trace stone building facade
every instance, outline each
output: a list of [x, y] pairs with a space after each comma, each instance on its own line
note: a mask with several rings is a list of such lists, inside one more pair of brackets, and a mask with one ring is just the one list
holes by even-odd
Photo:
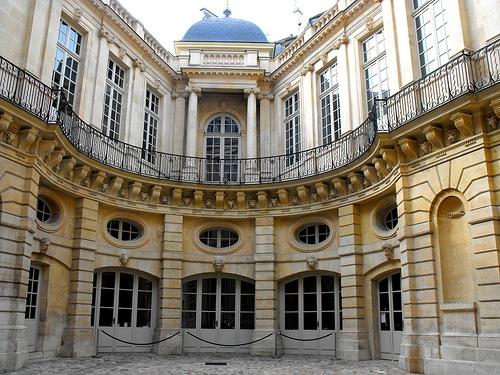
[[[493, 373], [500, 370], [500, 263], [497, 203], [500, 186], [500, 25], [500, 9], [496, 0], [378, 0], [332, 1], [332, 7], [313, 19], [299, 36], [270, 43], [256, 25], [232, 17], [208, 15], [190, 28], [171, 54], [116, 0], [1, 1], [0, 84], [0, 234], [1, 253], [0, 368], [17, 370], [31, 357], [79, 357], [107, 351], [139, 351], [172, 354], [195, 352], [236, 352], [256, 355], [309, 354], [354, 360], [381, 358], [399, 361], [400, 367], [416, 373]], [[175, 335], [162, 343], [136, 346], [128, 342], [145, 344]], [[222, 347], [211, 343], [234, 344], [253, 342], [244, 346]]]

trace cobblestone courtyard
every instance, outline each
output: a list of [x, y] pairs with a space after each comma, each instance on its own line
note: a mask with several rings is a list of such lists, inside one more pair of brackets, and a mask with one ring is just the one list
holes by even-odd
[[[45, 360], [31, 360], [24, 369], [10, 374], [22, 375], [47, 374], [55, 375], [64, 374], [79, 375], [104, 374], [108, 375], [113, 374], [208, 374], [226, 375], [243, 374], [275, 375], [279, 374], [288, 375], [320, 375], [324, 374], [335, 375], [357, 375], [374, 374], [400, 375], [409, 374], [397, 368], [397, 362], [383, 361], [368, 361], [356, 362], [335, 360], [323, 357], [284, 356], [277, 359], [247, 356], [221, 355], [194, 355], [162, 357], [152, 354], [128, 354], [106, 354], [99, 358], [64, 359], [60, 358]], [[204, 365], [209, 361], [227, 362], [227, 365]]]

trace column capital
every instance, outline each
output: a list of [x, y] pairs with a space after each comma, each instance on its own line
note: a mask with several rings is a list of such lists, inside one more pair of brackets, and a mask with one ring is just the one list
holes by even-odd
[[194, 94], [198, 96], [201, 96], [201, 88], [196, 86], [187, 85], [185, 88], [185, 91], [190, 94]]
[[313, 65], [311, 64], [305, 64], [301, 69], [300, 73], [303, 77], [304, 76], [308, 73], [313, 71], [314, 69]]
[[188, 94], [187, 92], [178, 91], [174, 91], [171, 93], [171, 97], [174, 99], [181, 98], [185, 98], [189, 95]]
[[250, 88], [244, 89], [244, 93], [249, 95], [252, 94], [259, 94], [260, 92], [260, 88], [256, 87], [252, 88]]
[[264, 91], [266, 92], [260, 92], [258, 95], [258, 99], [261, 100], [273, 100], [274, 97], [275, 96], [268, 91]]

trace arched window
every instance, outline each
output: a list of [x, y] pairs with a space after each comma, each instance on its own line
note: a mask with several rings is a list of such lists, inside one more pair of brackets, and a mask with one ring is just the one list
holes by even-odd
[[206, 128], [205, 141], [205, 154], [207, 159], [206, 172], [206, 178], [207, 182], [233, 182], [238, 181], [238, 164], [240, 141], [240, 125], [232, 116], [225, 114], [221, 114], [212, 118], [209, 122]]

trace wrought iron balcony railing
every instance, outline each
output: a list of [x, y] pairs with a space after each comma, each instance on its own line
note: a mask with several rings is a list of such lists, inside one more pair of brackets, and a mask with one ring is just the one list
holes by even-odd
[[467, 93], [476, 93], [500, 82], [500, 41], [496, 41], [473, 53], [466, 52], [419, 80], [412, 82], [395, 94], [383, 100], [378, 100], [365, 121], [357, 128], [329, 144], [291, 154], [251, 159], [217, 159], [190, 157], [149, 150], [109, 138], [98, 129], [82, 121], [68, 103], [61, 91], [52, 89], [24, 70], [0, 57], [0, 97], [23, 109], [46, 122], [57, 124], [70, 142], [79, 152], [105, 165], [141, 175], [165, 180], [209, 184], [250, 184], [271, 183], [295, 180], [328, 172], [346, 166], [367, 152], [375, 140], [377, 132], [390, 132], [427, 113]]

